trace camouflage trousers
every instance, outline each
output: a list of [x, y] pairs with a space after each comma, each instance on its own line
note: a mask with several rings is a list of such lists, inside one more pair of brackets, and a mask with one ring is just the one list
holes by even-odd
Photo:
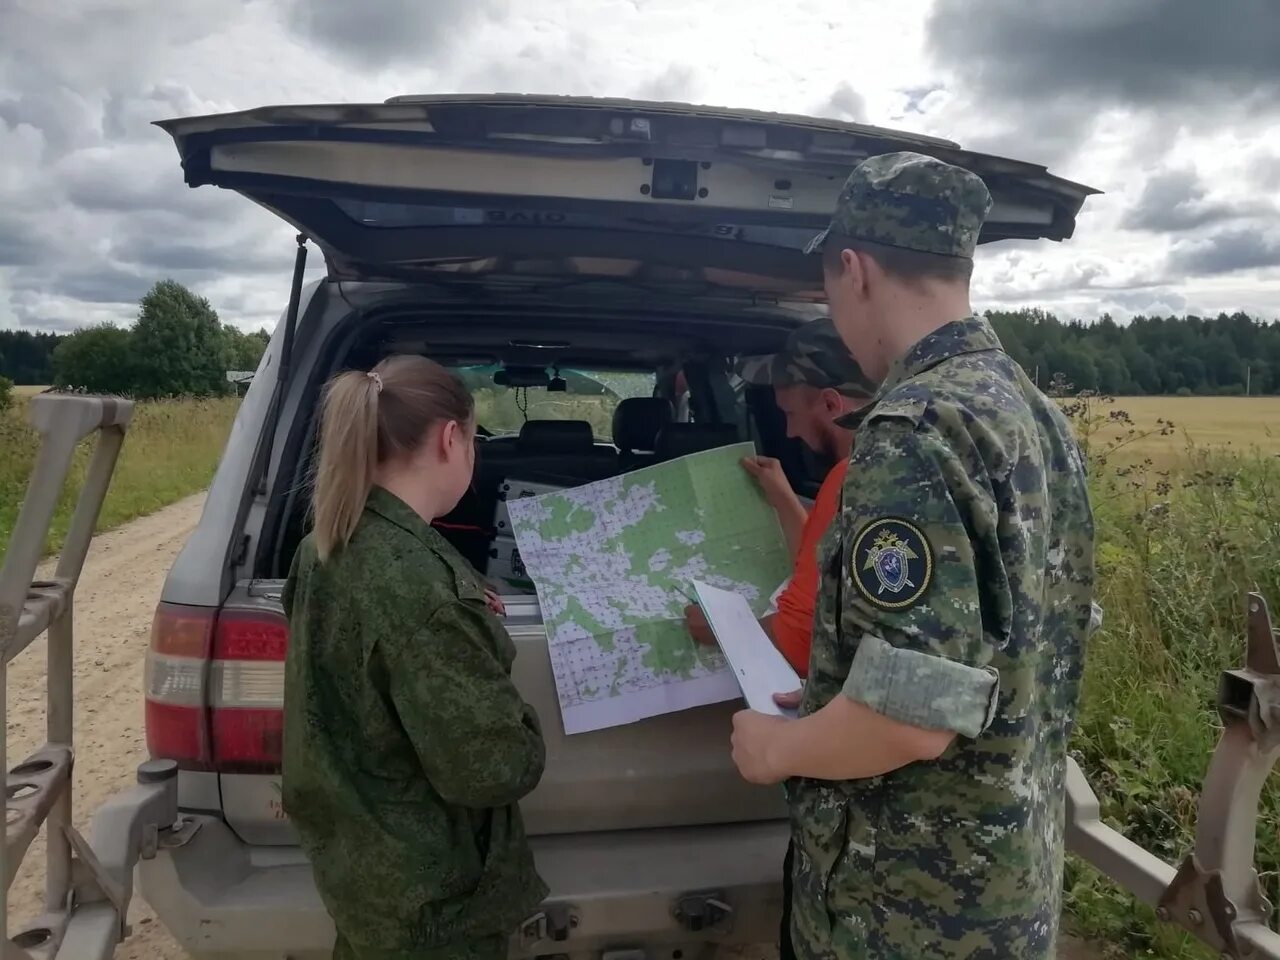
[[474, 940], [464, 941], [437, 947], [405, 950], [380, 950], [357, 947], [350, 944], [340, 933], [333, 954], [334, 960], [505, 960], [508, 954], [509, 938], [503, 935]]

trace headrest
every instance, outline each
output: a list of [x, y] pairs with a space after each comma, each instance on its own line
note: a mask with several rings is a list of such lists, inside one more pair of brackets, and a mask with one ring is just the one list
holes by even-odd
[[670, 423], [659, 432], [656, 442], [656, 460], [663, 461], [673, 459], [677, 457], [734, 443], [739, 440], [736, 428], [730, 424]]
[[654, 451], [657, 433], [673, 419], [672, 403], [665, 398], [651, 397], [636, 397], [621, 400], [615, 409], [612, 420], [613, 443], [622, 451]]
[[517, 451], [521, 453], [542, 453], [570, 454], [593, 451], [594, 439], [591, 425], [586, 420], [531, 420], [524, 423], [520, 431], [517, 442]]

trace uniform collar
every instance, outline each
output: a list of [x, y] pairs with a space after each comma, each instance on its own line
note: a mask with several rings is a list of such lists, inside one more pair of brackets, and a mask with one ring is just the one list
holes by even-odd
[[437, 546], [437, 533], [406, 503], [386, 489], [375, 485], [371, 490], [366, 501], [365, 510], [373, 513], [414, 536], [425, 544], [432, 547]]
[[946, 324], [921, 339], [901, 358], [893, 363], [871, 403], [838, 419], [835, 423], [847, 429], [854, 429], [873, 411], [880, 400], [898, 385], [917, 376], [947, 359], [969, 353], [1004, 349], [991, 325], [984, 317], [974, 314]]

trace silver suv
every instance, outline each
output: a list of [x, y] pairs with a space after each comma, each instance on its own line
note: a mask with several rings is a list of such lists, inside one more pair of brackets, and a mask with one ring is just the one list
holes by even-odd
[[[507, 596], [507, 624], [517, 644], [516, 683], [544, 720], [549, 755], [544, 779], [523, 808], [549, 898], [512, 938], [513, 956], [683, 957], [721, 945], [771, 942], [776, 938], [788, 826], [782, 792], [743, 783], [727, 749], [731, 704], [690, 710], [595, 733], [564, 736], [539, 611], [503, 525], [505, 498], [530, 490], [581, 483], [708, 446], [748, 438], [783, 460], [798, 491], [812, 492], [819, 467], [787, 440], [771, 395], [733, 382], [730, 359], [775, 351], [790, 327], [824, 310], [817, 266], [800, 248], [825, 223], [846, 174], [867, 155], [908, 148], [967, 166], [983, 176], [996, 200], [981, 239], [1068, 239], [1089, 189], [1050, 175], [1041, 166], [967, 152], [945, 140], [826, 120], [665, 104], [522, 96], [396, 98], [384, 104], [281, 106], [161, 123], [176, 143], [188, 185], [231, 188], [274, 212], [300, 232], [291, 297], [238, 414], [197, 528], [169, 573], [155, 619], [146, 677], [147, 735], [152, 757], [176, 760], [185, 833], [139, 865], [140, 890], [189, 953], [200, 958], [327, 958], [334, 934], [280, 801], [282, 678], [288, 631], [279, 600], [282, 581], [307, 521], [307, 472], [313, 455], [318, 391], [327, 377], [348, 366], [367, 367], [389, 351], [418, 351], [479, 377], [481, 432], [474, 489], [440, 527]], [[327, 275], [304, 290], [301, 271], [310, 244], [323, 252]]]

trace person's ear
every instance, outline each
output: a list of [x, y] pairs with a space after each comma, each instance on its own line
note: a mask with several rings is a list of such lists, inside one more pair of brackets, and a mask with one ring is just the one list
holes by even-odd
[[460, 426], [456, 420], [449, 420], [444, 422], [439, 432], [439, 452], [441, 459], [449, 459], [452, 455], [454, 444], [460, 437]]
[[844, 268], [846, 282], [851, 290], [861, 299], [866, 299], [868, 295], [868, 286], [878, 269], [871, 257], [862, 252], [846, 249], [842, 253], [842, 261]]
[[843, 409], [842, 395], [834, 388], [828, 387], [822, 389], [820, 396], [821, 402], [826, 413], [833, 417], [839, 415]]

